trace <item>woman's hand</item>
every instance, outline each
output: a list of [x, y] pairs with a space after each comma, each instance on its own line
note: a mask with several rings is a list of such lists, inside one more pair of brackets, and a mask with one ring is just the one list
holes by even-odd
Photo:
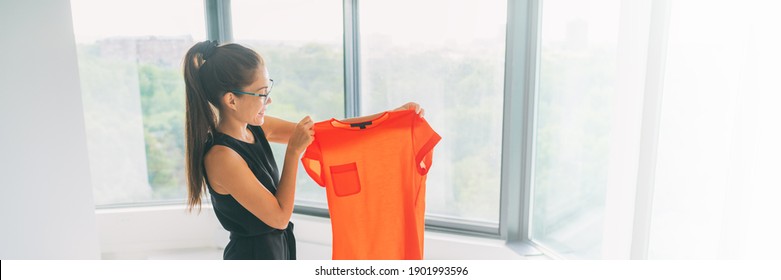
[[413, 110], [414, 109], [417, 114], [421, 117], [424, 117], [424, 114], [425, 110], [418, 104], [414, 102], [409, 102], [394, 110], [393, 111]]
[[314, 123], [310, 117], [306, 116], [296, 125], [291, 136], [288, 143], [288, 150], [293, 152], [297, 155], [301, 155], [306, 149], [314, 140], [314, 131], [313, 127]]

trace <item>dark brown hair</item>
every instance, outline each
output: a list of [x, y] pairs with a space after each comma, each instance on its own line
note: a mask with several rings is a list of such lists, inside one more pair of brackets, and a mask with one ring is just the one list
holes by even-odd
[[238, 44], [230, 44], [220, 45], [215, 41], [203, 41], [196, 44], [188, 50], [184, 58], [184, 77], [186, 92], [186, 119], [185, 130], [186, 146], [185, 150], [186, 172], [188, 191], [188, 210], [192, 211], [197, 205], [200, 210], [202, 193], [205, 189], [205, 177], [204, 160], [206, 144], [211, 134], [215, 131], [219, 116], [214, 111], [220, 109], [220, 98], [231, 89], [240, 89], [252, 83], [257, 70], [265, 64], [261, 56], [254, 51]]

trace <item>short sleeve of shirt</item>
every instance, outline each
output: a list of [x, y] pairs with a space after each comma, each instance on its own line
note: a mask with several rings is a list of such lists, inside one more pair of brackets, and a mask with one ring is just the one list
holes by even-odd
[[412, 132], [413, 142], [413, 147], [415, 155], [415, 164], [417, 167], [419, 174], [426, 175], [432, 164], [433, 150], [434, 147], [441, 139], [440, 135], [435, 132], [430, 126], [426, 120], [416, 115], [413, 120]]
[[320, 186], [325, 187], [325, 181], [323, 177], [323, 173], [322, 154], [319, 142], [315, 139], [307, 148], [301, 160], [304, 167], [308, 175]]

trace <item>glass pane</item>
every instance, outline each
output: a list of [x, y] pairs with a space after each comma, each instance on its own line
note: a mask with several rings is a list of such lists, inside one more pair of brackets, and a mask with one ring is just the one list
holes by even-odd
[[502, 121], [505, 43], [507, 2], [502, 0], [483, 1], [471, 0], [404, 0], [400, 1], [360, 1], [360, 38], [361, 113], [365, 115], [392, 109], [411, 101], [419, 103], [426, 111], [426, 119], [443, 138], [434, 151], [434, 163], [427, 182], [427, 215], [469, 221], [482, 225], [497, 227], [499, 218]]
[[610, 109], [618, 96], [616, 89], [618, 83], [616, 59], [620, 2], [613, 0], [590, 1], [568, 0], [553, 0], [543, 2], [542, 10], [539, 75], [533, 165], [531, 235], [533, 240], [556, 251], [563, 256], [575, 258], [600, 258], [602, 242], [606, 191], [611, 152], [610, 138], [612, 133], [617, 133], [611, 125], [613, 116]]
[[[269, 107], [269, 115], [297, 123], [308, 114], [316, 121], [344, 117], [344, 96], [342, 26], [343, 19], [342, 0], [265, 0], [261, 1], [249, 0], [232, 0], [233, 31], [236, 42], [254, 49], [264, 57], [270, 76], [274, 79], [273, 102]], [[305, 172], [302, 165], [299, 165], [296, 192], [296, 203], [305, 205], [326, 207], [325, 190], [317, 185]], [[272, 143], [275, 158], [280, 168], [283, 163], [286, 146]]]
[[197, 41], [205, 40], [203, 2], [188, 0], [156, 1], [150, 0], [134, 1], [71, 0], [81, 82], [92, 181], [96, 205], [149, 201], [172, 200], [183, 202], [186, 194], [184, 174], [184, 85], [181, 73], [181, 61], [187, 50]]

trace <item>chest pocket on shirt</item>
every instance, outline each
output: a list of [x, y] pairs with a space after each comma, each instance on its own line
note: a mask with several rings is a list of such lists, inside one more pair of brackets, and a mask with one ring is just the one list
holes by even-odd
[[358, 173], [357, 166], [355, 163], [349, 163], [330, 167], [330, 171], [333, 182], [333, 187], [334, 191], [337, 196], [347, 196], [359, 193], [361, 191], [360, 180]]

